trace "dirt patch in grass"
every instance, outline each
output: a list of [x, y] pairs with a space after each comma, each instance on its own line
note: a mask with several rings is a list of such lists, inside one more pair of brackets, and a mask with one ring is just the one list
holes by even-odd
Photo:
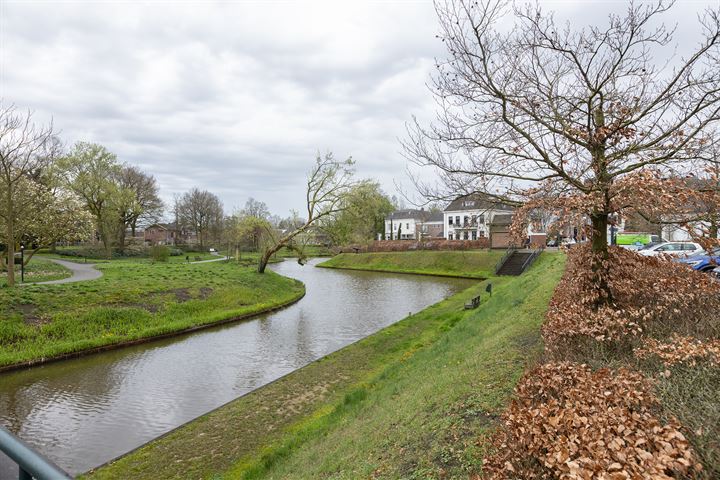
[[161, 306], [156, 304], [148, 303], [118, 303], [110, 305], [114, 307], [125, 308], [135, 308], [145, 310], [151, 313], [156, 313], [161, 310]]
[[213, 292], [213, 288], [207, 287], [201, 287], [199, 291], [199, 299], [204, 300], [208, 298]]
[[193, 297], [190, 293], [188, 288], [179, 288], [173, 289], [162, 293], [174, 293], [177, 303], [183, 303], [187, 301], [192, 300]]
[[23, 320], [26, 325], [35, 326], [39, 326], [50, 322], [48, 319], [44, 319], [36, 314], [37, 307], [32, 304], [20, 304], [15, 308], [22, 314]]

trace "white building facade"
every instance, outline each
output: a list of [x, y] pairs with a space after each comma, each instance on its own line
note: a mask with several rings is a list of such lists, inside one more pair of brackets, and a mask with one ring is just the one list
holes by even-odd
[[496, 203], [492, 203], [478, 195], [468, 195], [459, 198], [450, 203], [443, 213], [444, 219], [444, 232], [446, 240], [474, 240], [490, 237], [490, 227], [494, 222], [496, 216], [501, 215], [506, 216], [512, 214], [513, 208], [507, 205]]
[[393, 212], [385, 218], [385, 240], [418, 240], [432, 238], [443, 237], [443, 216], [441, 212], [430, 212], [423, 210], [418, 210], [410, 209], [408, 210], [401, 210]]

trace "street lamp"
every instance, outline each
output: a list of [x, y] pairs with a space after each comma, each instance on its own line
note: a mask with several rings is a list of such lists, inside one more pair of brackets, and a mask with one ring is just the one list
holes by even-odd
[[24, 283], [24, 251], [25, 247], [24, 244], [21, 244], [20, 248], [21, 254], [21, 283]]

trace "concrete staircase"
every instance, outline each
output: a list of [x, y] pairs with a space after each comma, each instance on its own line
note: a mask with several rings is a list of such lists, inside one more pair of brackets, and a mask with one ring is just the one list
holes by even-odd
[[527, 250], [515, 250], [506, 255], [503, 261], [496, 270], [496, 275], [506, 275], [517, 276], [523, 273], [532, 263], [539, 253], [539, 251]]

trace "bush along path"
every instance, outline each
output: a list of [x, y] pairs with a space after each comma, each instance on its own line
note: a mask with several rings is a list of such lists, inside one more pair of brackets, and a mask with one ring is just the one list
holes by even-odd
[[488, 478], [599, 478], [614, 479], [637, 478], [720, 478], [720, 315], [720, 284], [703, 274], [666, 259], [641, 256], [621, 248], [611, 248], [607, 281], [614, 301], [598, 307], [589, 247], [574, 247], [569, 254], [568, 267], [553, 297], [542, 331], [548, 362], [529, 371], [520, 382], [514, 400], [503, 416], [504, 425], [484, 448], [495, 452], [486, 460], [485, 473]]
[[[553, 290], [563, 271], [564, 255], [546, 253], [521, 277], [491, 279], [494, 286], [492, 298], [485, 291], [486, 281], [471, 288], [234, 401], [87, 475], [98, 479], [205, 478], [221, 479], [260, 478], [314, 479], [399, 478], [464, 478], [481, 468], [483, 451], [478, 441], [491, 433], [521, 374], [541, 354], [540, 326]], [[480, 294], [484, 302], [475, 310], [464, 310], [465, 301]]]

